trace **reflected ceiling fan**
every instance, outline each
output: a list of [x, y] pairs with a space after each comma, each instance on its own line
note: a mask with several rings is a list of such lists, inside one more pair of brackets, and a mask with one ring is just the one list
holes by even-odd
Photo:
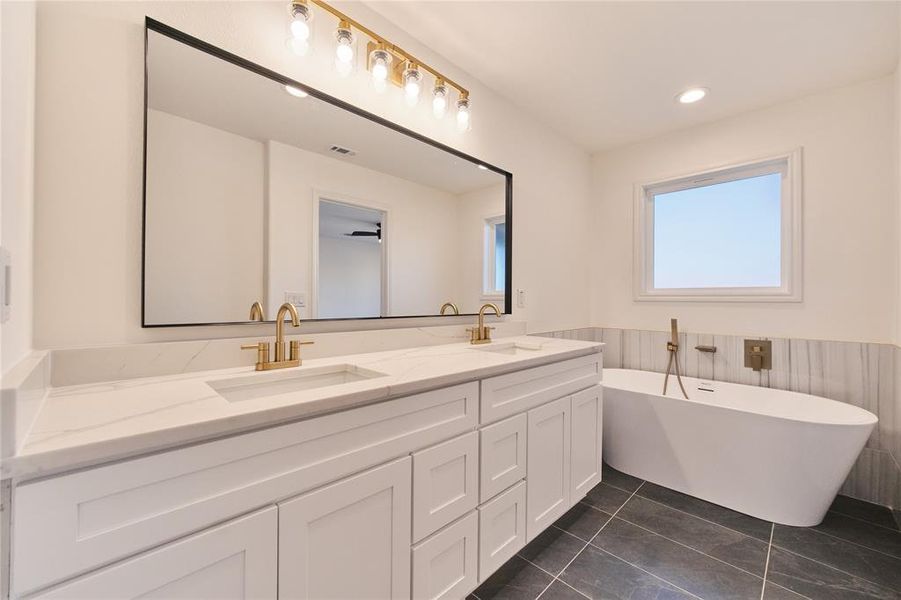
[[350, 237], [376, 237], [380, 243], [381, 242], [382, 236], [382, 230], [381, 222], [375, 223], [376, 231], [372, 231], [356, 230], [350, 233], [346, 233], [343, 235]]

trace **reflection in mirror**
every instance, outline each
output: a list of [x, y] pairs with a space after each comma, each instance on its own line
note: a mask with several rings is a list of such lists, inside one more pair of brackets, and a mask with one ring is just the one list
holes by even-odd
[[286, 85], [157, 31], [148, 30], [146, 136], [144, 322], [146, 326], [247, 322], [253, 302], [261, 302], [264, 316], [271, 319], [282, 302], [294, 303], [302, 320], [438, 315], [443, 303], [454, 302], [462, 314], [474, 314], [482, 303], [493, 300], [504, 310], [509, 267], [508, 214], [509, 174], [390, 127], [340, 105]]

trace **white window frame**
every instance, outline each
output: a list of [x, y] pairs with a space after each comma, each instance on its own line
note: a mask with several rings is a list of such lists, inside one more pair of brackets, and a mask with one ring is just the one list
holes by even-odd
[[495, 226], [501, 223], [506, 223], [506, 215], [489, 217], [484, 219], [483, 234], [483, 277], [481, 299], [495, 301], [505, 299], [505, 290], [497, 290], [494, 285], [496, 278], [496, 245]]
[[[688, 174], [635, 185], [634, 192], [633, 255], [633, 282], [634, 300], [639, 301], [752, 302], [802, 302], [802, 150], [798, 148], [790, 152]], [[781, 239], [781, 285], [776, 287], [682, 288], [655, 288], [653, 284], [654, 268], [654, 196], [660, 194], [747, 178], [777, 172], [782, 172]], [[748, 232], [748, 252], [754, 252], [754, 233]]]

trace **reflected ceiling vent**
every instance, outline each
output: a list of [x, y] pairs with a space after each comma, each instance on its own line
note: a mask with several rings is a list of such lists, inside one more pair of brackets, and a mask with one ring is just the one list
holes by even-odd
[[329, 151], [340, 155], [349, 157], [357, 155], [357, 152], [351, 149], [336, 145], [332, 145]]

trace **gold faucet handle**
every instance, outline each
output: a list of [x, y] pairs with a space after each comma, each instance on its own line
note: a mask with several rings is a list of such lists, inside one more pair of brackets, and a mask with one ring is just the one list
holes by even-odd
[[310, 341], [304, 341], [292, 340], [290, 343], [289, 360], [300, 360], [300, 345], [311, 345], [316, 342]]
[[259, 343], [241, 345], [241, 350], [257, 350], [257, 365], [256, 363], [257, 370], [261, 370], [263, 364], [267, 363], [269, 360], [269, 344], [266, 342], [257, 342]]

